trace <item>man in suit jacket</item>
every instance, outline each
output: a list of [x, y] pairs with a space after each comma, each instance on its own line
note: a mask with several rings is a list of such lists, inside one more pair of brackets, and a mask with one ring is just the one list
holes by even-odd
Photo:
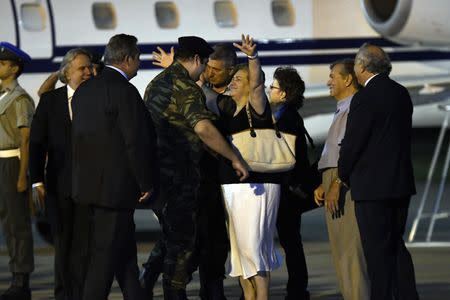
[[111, 288], [113, 277], [117, 278], [125, 299], [143, 300], [143, 292], [138, 280], [139, 275], [133, 216], [136, 204], [149, 198], [155, 185], [156, 160], [155, 155], [156, 139], [151, 118], [136, 88], [127, 81], [135, 76], [140, 63], [137, 39], [133, 36], [120, 34], [112, 37], [106, 47], [104, 57], [106, 66], [101, 74], [81, 84], [74, 95], [73, 104], [72, 143], [73, 179], [72, 177], [74, 202], [89, 204], [91, 211], [91, 224], [89, 262], [82, 299], [87, 300], [106, 299]]
[[413, 108], [410, 96], [406, 88], [389, 78], [391, 67], [390, 59], [381, 48], [365, 43], [359, 50], [356, 56], [354, 69], [359, 83], [364, 86], [354, 97], [351, 103], [345, 136], [342, 142], [338, 166], [338, 177], [330, 188], [336, 193], [343, 183], [350, 185], [352, 197], [355, 202], [355, 211], [371, 284], [371, 300], [396, 299], [418, 299], [415, 283], [414, 269], [411, 257], [405, 246], [402, 236], [404, 232], [410, 198], [416, 192], [411, 157], [411, 133]]
[[[70, 265], [71, 254], [80, 253], [84, 247], [78, 243], [72, 246], [78, 248], [75, 253], [71, 252], [73, 236], [73, 223], [80, 219], [81, 224], [86, 224], [87, 218], [87, 213], [74, 216], [75, 209], [71, 196], [71, 102], [73, 94], [80, 84], [92, 76], [90, 55], [87, 51], [80, 48], [76, 48], [68, 51], [64, 57], [60, 67], [59, 76], [61, 80], [65, 85], [55, 90], [43, 94], [40, 100], [31, 126], [30, 147], [30, 175], [34, 192], [37, 192], [41, 201], [46, 195], [48, 217], [52, 228], [55, 250], [55, 281], [54, 294], [56, 300], [72, 299], [72, 274], [77, 273]], [[72, 264], [76, 267], [84, 262], [80, 259]]]

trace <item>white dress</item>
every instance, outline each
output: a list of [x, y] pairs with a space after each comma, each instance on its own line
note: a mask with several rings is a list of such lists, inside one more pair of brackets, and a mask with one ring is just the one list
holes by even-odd
[[234, 184], [223, 184], [222, 188], [227, 216], [228, 230], [230, 242], [230, 270], [229, 275], [233, 277], [241, 276], [246, 279], [255, 275], [259, 272], [271, 271], [279, 267], [282, 262], [282, 257], [274, 246], [274, 235], [280, 196], [280, 185], [271, 183], [238, 183]]

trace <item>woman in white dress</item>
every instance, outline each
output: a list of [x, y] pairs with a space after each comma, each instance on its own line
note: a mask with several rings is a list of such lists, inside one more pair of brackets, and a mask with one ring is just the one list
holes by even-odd
[[[274, 237], [280, 193], [280, 181], [283, 176], [278, 173], [266, 173], [250, 172], [249, 178], [244, 182], [240, 182], [233, 170], [224, 160], [219, 167], [219, 173], [228, 221], [228, 229], [231, 249], [230, 254], [230, 261], [231, 265], [230, 276], [239, 277], [244, 293], [245, 299], [269, 299], [269, 288], [270, 272], [281, 265], [281, 257], [274, 246]], [[233, 45], [248, 56], [248, 64], [238, 65], [237, 70], [229, 86], [230, 96], [218, 95], [217, 104], [220, 116], [220, 127], [224, 135], [230, 138], [232, 134], [249, 129], [249, 117], [251, 117], [254, 128], [273, 128], [270, 108], [264, 90], [264, 83], [260, 64], [256, 51], [256, 46], [251, 37], [242, 35], [242, 43]]]

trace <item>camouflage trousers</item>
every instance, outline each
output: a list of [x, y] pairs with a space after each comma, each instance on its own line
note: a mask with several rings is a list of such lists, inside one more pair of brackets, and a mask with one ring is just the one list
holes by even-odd
[[159, 219], [163, 234], [162, 238], [156, 243], [149, 257], [148, 261], [145, 265], [155, 274], [163, 272], [163, 284], [165, 288], [180, 290], [185, 290], [186, 286], [192, 278], [192, 274], [196, 269], [198, 265], [195, 252], [197, 244], [198, 234], [198, 184], [191, 183], [178, 184], [174, 183], [161, 185], [160, 196], [163, 202], [162, 209], [155, 211]]

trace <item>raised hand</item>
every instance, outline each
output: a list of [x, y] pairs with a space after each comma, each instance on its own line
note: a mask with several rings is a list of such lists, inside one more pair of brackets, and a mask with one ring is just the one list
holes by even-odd
[[248, 56], [254, 56], [254, 55], [256, 52], [256, 45], [253, 41], [253, 39], [250, 35], [246, 35], [242, 34], [241, 39], [241, 44], [235, 43], [233, 43], [233, 46], [237, 48], [242, 52]]
[[171, 47], [170, 52], [170, 53], [165, 52], [162, 48], [158, 46], [157, 49], [159, 53], [155, 51], [152, 52], [152, 57], [153, 61], [152, 64], [159, 66], [163, 68], [166, 68], [171, 65], [174, 59], [174, 47]]

